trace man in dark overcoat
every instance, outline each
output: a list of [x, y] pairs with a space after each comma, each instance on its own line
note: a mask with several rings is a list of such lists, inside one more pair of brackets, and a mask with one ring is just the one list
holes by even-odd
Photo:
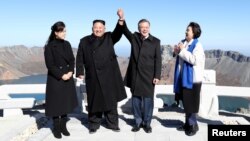
[[150, 34], [150, 22], [145, 19], [140, 20], [138, 24], [138, 28], [139, 32], [131, 33], [127, 27], [124, 17], [123, 10], [122, 12], [122, 18], [124, 22], [120, 24], [124, 25], [124, 34], [131, 44], [132, 48], [131, 49], [131, 54], [126, 76], [125, 79], [125, 84], [131, 89], [132, 97], [132, 107], [135, 120], [135, 125], [132, 129], [133, 132], [136, 132], [140, 130], [140, 127], [143, 127], [146, 133], [151, 133], [152, 129], [150, 125], [151, 123], [153, 111], [154, 103], [154, 89], [156, 85], [160, 79], [161, 75], [161, 66], [162, 58], [161, 60], [160, 40]]
[[100, 126], [103, 113], [106, 119], [107, 124], [107, 128], [111, 129], [114, 131], [120, 131], [118, 124], [118, 119], [117, 102], [121, 101], [127, 97], [121, 75], [114, 48], [114, 44], [118, 42], [122, 35], [122, 27], [117, 22], [117, 24], [113, 32], [105, 32], [105, 21], [101, 20], [94, 20], [92, 29], [93, 33], [92, 34], [81, 39], [78, 49], [76, 61], [76, 76], [83, 79], [85, 69], [85, 78], [87, 94], [88, 109], [89, 127], [89, 133], [95, 133]]

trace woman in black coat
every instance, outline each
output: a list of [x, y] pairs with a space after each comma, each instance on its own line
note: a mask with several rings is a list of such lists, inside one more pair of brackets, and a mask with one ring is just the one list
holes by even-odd
[[46, 116], [52, 117], [53, 119], [54, 128], [53, 133], [56, 138], [61, 138], [61, 133], [66, 136], [69, 136], [70, 134], [66, 128], [67, 114], [72, 112], [77, 105], [77, 99], [74, 81], [72, 76], [74, 72], [75, 59], [73, 55], [72, 49], [70, 44], [68, 41], [64, 40], [66, 35], [65, 24], [59, 21], [54, 24], [51, 28], [51, 33], [47, 42], [44, 53], [46, 66], [48, 70], [47, 78], [46, 93], [46, 97], [45, 112]]

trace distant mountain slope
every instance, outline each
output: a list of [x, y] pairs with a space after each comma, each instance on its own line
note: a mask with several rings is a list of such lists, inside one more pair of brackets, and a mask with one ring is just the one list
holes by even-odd
[[29, 75], [46, 73], [45, 69], [43, 54], [43, 48], [38, 47], [28, 48], [24, 46], [14, 46], [10, 47], [1, 47], [0, 50], [0, 79], [17, 79], [17, 78]]
[[217, 83], [221, 85], [225, 85], [224, 84], [232, 86], [250, 86], [250, 57], [247, 57], [237, 52], [231, 51], [214, 50], [210, 50], [205, 52], [206, 54], [206, 68], [208, 69], [212, 69], [216, 70], [217, 78]]
[[[212, 69], [216, 71], [216, 79], [217, 85], [236, 86], [245, 86], [250, 87], [250, 57], [245, 56], [237, 52], [232, 51], [212, 50], [209, 50], [205, 51], [206, 58], [205, 69]], [[173, 79], [173, 75], [175, 62], [175, 58], [172, 57], [173, 51], [173, 47], [172, 47], [168, 45], [166, 46], [162, 46], [162, 50], [163, 50], [162, 54], [163, 62], [162, 60], [163, 67], [162, 76], [164, 80], [168, 80], [162, 83], [168, 83], [169, 85], [169, 81], [172, 85]]]
[[[45, 66], [44, 60], [43, 47], [36, 47], [28, 48], [24, 46], [13, 46], [9, 47], [0, 47], [0, 80], [15, 79], [25, 76], [39, 74], [46, 74], [47, 70]], [[230, 51], [214, 50], [205, 51], [206, 57], [206, 69], [212, 69], [216, 70], [217, 80], [217, 85], [240, 86], [250, 86], [250, 57], [247, 57], [237, 52]], [[161, 84], [173, 84], [173, 78], [175, 62], [175, 58], [172, 56], [173, 52], [173, 48], [169, 45], [162, 45], [162, 77]], [[125, 76], [126, 71], [128, 63], [128, 58], [117, 57], [123, 77]], [[73, 48], [74, 55], [76, 55], [77, 48]]]

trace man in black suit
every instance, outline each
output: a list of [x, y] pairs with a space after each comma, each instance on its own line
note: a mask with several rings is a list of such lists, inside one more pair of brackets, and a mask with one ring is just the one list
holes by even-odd
[[104, 113], [106, 120], [107, 124], [107, 128], [111, 129], [114, 131], [121, 131], [118, 125], [118, 121], [117, 102], [118, 102], [126, 98], [126, 94], [120, 71], [116, 57], [114, 48], [114, 44], [118, 42], [122, 35], [122, 26], [117, 23], [116, 27], [113, 32], [105, 32], [105, 21], [101, 20], [94, 20], [92, 29], [93, 33], [90, 35], [82, 38], [79, 45], [77, 54], [76, 63], [76, 76], [82, 79], [84, 78], [84, 69], [85, 71], [85, 78], [87, 94], [89, 126], [89, 133], [95, 133], [99, 129], [101, 122], [102, 116]]

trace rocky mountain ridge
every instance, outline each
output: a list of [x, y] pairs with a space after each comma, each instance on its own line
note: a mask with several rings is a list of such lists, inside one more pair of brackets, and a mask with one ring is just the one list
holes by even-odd
[[[33, 47], [29, 48], [21, 45], [17, 46], [5, 47], [0, 47], [0, 80], [17, 79], [24, 76], [40, 74], [46, 74], [47, 70], [45, 66], [44, 60], [43, 47]], [[206, 57], [206, 69], [212, 69], [216, 70], [217, 85], [236, 86], [250, 86], [250, 57], [245, 56], [239, 53], [234, 51], [212, 50], [205, 51]], [[173, 84], [173, 78], [175, 62], [175, 58], [173, 56], [173, 47], [169, 45], [162, 45], [162, 77], [161, 84]], [[123, 77], [125, 76], [126, 70], [128, 63], [128, 57], [118, 57], [118, 60]], [[73, 47], [73, 51], [76, 56], [77, 49]]]

